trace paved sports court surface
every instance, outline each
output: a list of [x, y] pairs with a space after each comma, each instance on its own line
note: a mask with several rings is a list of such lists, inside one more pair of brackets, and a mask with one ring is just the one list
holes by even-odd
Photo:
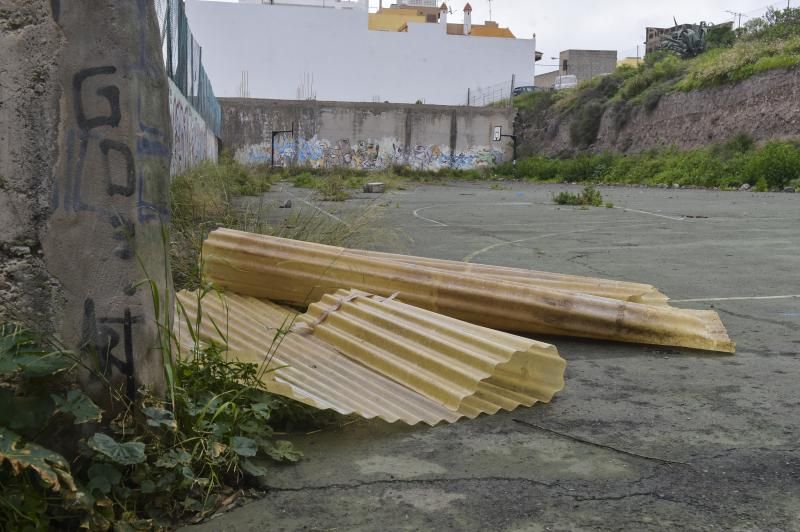
[[307, 191], [278, 186], [266, 199], [276, 203], [293, 197], [293, 211], [303, 210], [339, 223], [335, 218], [350, 223], [366, 203], [381, 205], [381, 216], [360, 241], [371, 248], [434, 257], [637, 281], [656, 285], [680, 307], [718, 310], [739, 350], [733, 357], [668, 348], [544, 338], [556, 344], [568, 364], [566, 389], [550, 404], [437, 428], [393, 426], [380, 422], [360, 422], [341, 429], [294, 438], [307, 457], [297, 465], [272, 468], [269, 496], [201, 526], [198, 530], [570, 530], [575, 529], [800, 530], [800, 195], [613, 187], [600, 189], [615, 208], [582, 209], [552, 205], [552, 194], [577, 186], [503, 184], [499, 191], [484, 183], [412, 188], [391, 192], [375, 200], [363, 195], [344, 203], [316, 203]]

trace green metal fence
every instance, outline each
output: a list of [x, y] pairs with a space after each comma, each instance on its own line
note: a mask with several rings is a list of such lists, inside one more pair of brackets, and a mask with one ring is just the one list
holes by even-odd
[[167, 73], [187, 99], [204, 119], [211, 130], [219, 137], [221, 128], [221, 108], [215, 96], [211, 82], [206, 73], [202, 61], [202, 48], [194, 38], [187, 20], [184, 0], [154, 0], [160, 28], [163, 54]]

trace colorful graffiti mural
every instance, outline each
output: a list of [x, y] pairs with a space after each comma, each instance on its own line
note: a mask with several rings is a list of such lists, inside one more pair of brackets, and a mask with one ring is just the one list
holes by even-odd
[[[411, 146], [407, 149], [395, 138], [371, 139], [361, 140], [354, 143], [349, 139], [341, 139], [334, 142], [315, 136], [309, 139], [302, 137], [296, 139], [286, 138], [275, 138], [275, 164], [282, 166], [305, 166], [313, 168], [325, 168], [344, 167], [371, 170], [381, 170], [397, 165], [405, 165], [422, 170], [438, 170], [448, 168], [465, 170], [491, 166], [504, 162], [504, 155], [502, 150], [484, 146], [477, 146], [465, 151], [458, 151], [452, 154], [448, 145], [421, 145]], [[236, 150], [236, 159], [245, 164], [269, 164], [272, 160], [272, 149], [270, 144], [263, 143], [245, 146]]]
[[203, 118], [191, 105], [170, 79], [169, 103], [173, 134], [172, 156], [170, 171], [172, 176], [178, 175], [187, 171], [205, 161], [217, 162], [218, 158], [218, 145], [216, 137]]

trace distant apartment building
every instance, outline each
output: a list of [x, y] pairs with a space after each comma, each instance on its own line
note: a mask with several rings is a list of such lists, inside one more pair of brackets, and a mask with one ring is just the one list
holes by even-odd
[[471, 6], [467, 3], [462, 10], [463, 20], [457, 21], [450, 7], [427, 0], [382, 1], [376, 13], [369, 13], [368, 0], [241, 0], [237, 3], [212, 1], [187, 0], [187, 13], [196, 38], [204, 48], [203, 62], [214, 81], [217, 94], [224, 97], [248, 96], [253, 98], [296, 99], [311, 98], [336, 101], [387, 101], [400, 103], [465, 104], [469, 89], [509, 82], [515, 76], [517, 86], [533, 84], [535, 58], [542, 58], [535, 51], [535, 39], [521, 39], [494, 21], [473, 24]]
[[559, 61], [560, 65], [559, 75], [576, 75], [578, 82], [589, 80], [597, 76], [612, 73], [617, 68], [618, 51], [596, 50], [565, 50], [560, 53]]
[[618, 65], [618, 55], [616, 51], [596, 50], [577, 50], [573, 49], [560, 52], [559, 59], [560, 69], [540, 74], [535, 76], [535, 87], [552, 88], [560, 76], [574, 75], [579, 83], [597, 76], [611, 73], [615, 71]]
[[554, 71], [548, 72], [536, 75], [535, 78], [535, 87], [546, 88], [553, 88], [555, 83], [557, 79], [561, 73], [559, 69]]
[[472, 6], [468, 3], [463, 7], [463, 23], [447, 23], [447, 15], [450, 10], [446, 4], [436, 7], [431, 7], [426, 0], [406, 0], [387, 8], [380, 6], [377, 12], [369, 14], [369, 26], [370, 30], [407, 32], [411, 23], [442, 23], [443, 16], [446, 24], [446, 31], [448, 35], [457, 35], [479, 37], [516, 38], [509, 28], [501, 27], [494, 21], [487, 21], [483, 24], [472, 24]]

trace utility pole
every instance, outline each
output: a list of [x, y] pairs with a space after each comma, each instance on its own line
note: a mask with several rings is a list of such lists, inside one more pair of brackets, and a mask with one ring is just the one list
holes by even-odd
[[726, 12], [733, 15], [734, 16], [734, 20], [735, 22], [738, 16], [738, 28], [741, 28], [741, 21], [743, 16], [747, 16], [744, 13], [732, 11], [730, 10], [726, 10]]

